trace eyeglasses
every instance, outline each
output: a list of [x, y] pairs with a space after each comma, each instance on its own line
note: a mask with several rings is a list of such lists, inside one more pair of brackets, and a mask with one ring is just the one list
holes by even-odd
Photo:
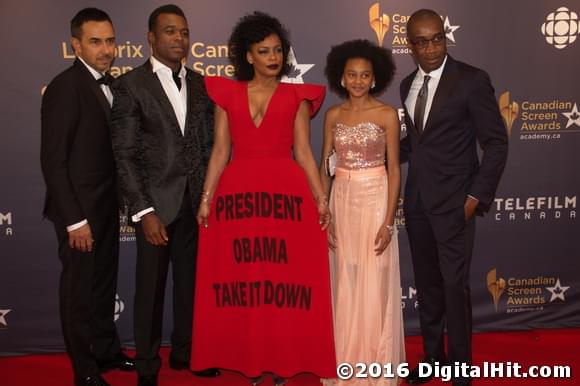
[[421, 38], [413, 40], [413, 39], [410, 40], [412, 44], [421, 49], [427, 48], [428, 44], [431, 42], [434, 46], [438, 46], [443, 44], [445, 41], [446, 37], [444, 33], [439, 33], [435, 35], [430, 39], [422, 38]]

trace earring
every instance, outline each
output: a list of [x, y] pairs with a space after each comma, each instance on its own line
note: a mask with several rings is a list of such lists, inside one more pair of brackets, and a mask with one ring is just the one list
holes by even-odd
[[371, 85], [371, 89], [375, 88], [376, 84], [375, 80], [374, 79]]
[[340, 84], [343, 88], [347, 88], [345, 86], [344, 80], [342, 78]]

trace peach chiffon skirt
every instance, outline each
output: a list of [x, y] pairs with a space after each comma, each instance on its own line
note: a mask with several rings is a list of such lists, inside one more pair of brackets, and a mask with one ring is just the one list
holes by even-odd
[[[361, 361], [368, 366], [372, 363], [391, 364], [394, 375], [398, 365], [405, 361], [404, 336], [402, 312], [398, 241], [396, 232], [386, 250], [379, 256], [374, 252], [376, 235], [385, 217], [387, 209], [387, 175], [384, 166], [366, 169], [352, 170], [337, 168], [331, 195], [330, 205], [334, 220], [337, 244], [336, 250], [330, 252], [330, 262], [332, 278], [335, 344], [338, 364], [348, 362], [353, 366]], [[333, 379], [322, 380], [324, 385], [398, 385], [401, 379], [383, 377], [369, 378], [353, 378], [348, 381]]]

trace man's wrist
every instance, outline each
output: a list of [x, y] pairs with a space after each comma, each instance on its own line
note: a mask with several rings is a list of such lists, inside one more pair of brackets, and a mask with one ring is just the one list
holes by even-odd
[[88, 220], [86, 219], [83, 220], [77, 223], [70, 225], [66, 227], [68, 233], [78, 229], [87, 224], [88, 224]]

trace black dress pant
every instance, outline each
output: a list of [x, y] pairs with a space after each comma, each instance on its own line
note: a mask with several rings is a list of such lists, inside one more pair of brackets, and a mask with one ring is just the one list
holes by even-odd
[[417, 202], [408, 204], [405, 209], [406, 226], [409, 239], [416, 285], [418, 293], [420, 325], [423, 339], [424, 351], [426, 355], [440, 360], [444, 359], [444, 332], [446, 327], [448, 338], [448, 358], [451, 363], [458, 362], [471, 363], [472, 312], [470, 290], [470, 269], [475, 231], [475, 218], [465, 221], [464, 208], [462, 206], [441, 214], [433, 214], [425, 210], [419, 196]]
[[183, 199], [179, 215], [166, 229], [169, 240], [167, 246], [155, 246], [147, 242], [140, 222], [136, 224], [137, 250], [136, 281], [134, 327], [136, 350], [135, 362], [139, 375], [154, 375], [158, 373], [161, 365], [159, 353], [162, 337], [162, 326], [165, 289], [169, 265], [171, 261], [173, 280], [173, 331], [171, 337], [171, 357], [176, 361], [189, 363], [191, 354], [191, 342], [193, 311], [193, 302], [198, 229], [188, 193]]
[[75, 378], [79, 379], [100, 373], [95, 360], [108, 361], [120, 352], [121, 348], [114, 320], [115, 298], [117, 283], [119, 248], [119, 217], [117, 211], [108, 218], [90, 223], [94, 243], [92, 252], [81, 252], [69, 247], [68, 233], [65, 227], [55, 225], [59, 246], [59, 257], [62, 263], [59, 292], [60, 302], [60, 313], [62, 328], [66, 349], [72, 364]]

